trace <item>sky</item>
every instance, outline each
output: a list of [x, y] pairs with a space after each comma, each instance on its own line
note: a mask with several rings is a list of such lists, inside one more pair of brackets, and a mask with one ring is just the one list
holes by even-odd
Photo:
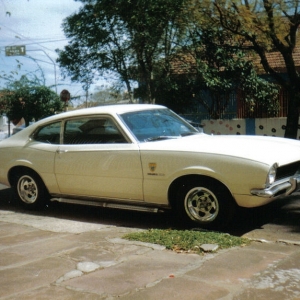
[[[68, 79], [63, 79], [58, 64], [56, 64], [57, 55], [55, 49], [62, 49], [68, 43], [61, 26], [64, 19], [77, 11], [83, 3], [72, 0], [0, 0], [0, 74], [4, 71], [6, 73], [17, 70], [18, 61], [22, 62], [21, 72], [18, 74], [34, 74], [40, 78], [43, 70], [46, 80], [46, 86], [51, 86], [57, 83], [57, 88], [51, 88], [59, 94], [63, 89], [67, 89], [71, 94], [71, 96], [78, 96], [84, 94], [80, 83], [73, 83]], [[5, 56], [5, 47], [10, 46], [23, 46], [24, 44], [26, 48], [26, 56]], [[3, 87], [3, 80], [0, 79], [0, 86]]]

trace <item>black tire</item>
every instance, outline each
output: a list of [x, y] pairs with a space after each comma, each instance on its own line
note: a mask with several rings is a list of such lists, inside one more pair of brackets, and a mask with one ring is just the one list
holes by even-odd
[[46, 205], [46, 204], [49, 199], [48, 193], [43, 182], [37, 174], [29, 170], [24, 170], [16, 175], [13, 186], [14, 192], [19, 202], [23, 207], [34, 210], [39, 209]]
[[175, 209], [180, 224], [185, 227], [195, 226], [207, 229], [222, 229], [232, 220], [236, 206], [232, 196], [225, 186], [213, 179], [202, 178], [198, 180], [186, 181], [181, 184], [177, 193]]

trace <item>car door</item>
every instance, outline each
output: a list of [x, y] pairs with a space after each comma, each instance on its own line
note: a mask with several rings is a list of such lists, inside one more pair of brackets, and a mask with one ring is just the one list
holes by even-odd
[[111, 117], [107, 116], [99, 116], [95, 117], [84, 117], [68, 120], [64, 124], [63, 142], [57, 151], [55, 159], [55, 172], [58, 184], [61, 194], [105, 198], [139, 200], [143, 200], [143, 189], [142, 185], [143, 179], [139, 148], [136, 144], [130, 142], [118, 127]]

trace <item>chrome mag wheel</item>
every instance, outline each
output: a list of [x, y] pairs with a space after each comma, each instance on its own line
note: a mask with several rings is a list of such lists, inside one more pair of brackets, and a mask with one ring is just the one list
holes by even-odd
[[24, 175], [19, 178], [17, 185], [17, 190], [20, 200], [27, 204], [32, 204], [36, 202], [38, 198], [39, 192], [38, 184], [37, 183], [31, 176], [27, 175]]
[[214, 220], [218, 216], [219, 210], [219, 203], [217, 198], [214, 193], [210, 190], [206, 188], [200, 187], [195, 187], [189, 191], [186, 195], [184, 202], [184, 206], [187, 214], [191, 219], [200, 222], [210, 222]]

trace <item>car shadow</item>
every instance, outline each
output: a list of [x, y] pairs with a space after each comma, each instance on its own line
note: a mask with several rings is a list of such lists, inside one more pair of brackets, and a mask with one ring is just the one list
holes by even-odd
[[[45, 206], [42, 210], [36, 211], [27, 210], [20, 206], [14, 197], [11, 188], [0, 189], [0, 210], [25, 213], [32, 215], [52, 217], [62, 219], [107, 225], [127, 227], [129, 228], [148, 229], [152, 228], [163, 229], [183, 229], [178, 226], [171, 212], [159, 213], [156, 214], [143, 212], [96, 207], [52, 202]], [[286, 197], [271, 203], [262, 207], [246, 209], [244, 208], [238, 208], [233, 220], [227, 227], [219, 230], [233, 235], [241, 236], [253, 230], [261, 228], [264, 225], [270, 223], [289, 227], [290, 232], [300, 232], [300, 193], [292, 196]]]
[[11, 188], [6, 188], [4, 189], [0, 189], [0, 210], [5, 211], [9, 211], [28, 214], [38, 216], [44, 216], [77, 221], [99, 224], [116, 226], [131, 227], [142, 229], [155, 228], [168, 228], [172, 227], [172, 219], [169, 213], [152, 213], [124, 210], [106, 208], [62, 203], [55, 202], [50, 202], [42, 209], [35, 211], [26, 209], [20, 205], [14, 197], [13, 192]]
[[293, 232], [300, 233], [300, 192], [288, 197], [283, 197], [271, 203], [261, 207], [253, 208], [238, 208], [233, 221], [229, 225], [227, 229], [228, 232], [234, 235], [241, 236], [247, 233], [256, 229], [262, 229], [263, 226], [267, 224], [272, 224], [281, 226], [287, 228], [289, 232]]

